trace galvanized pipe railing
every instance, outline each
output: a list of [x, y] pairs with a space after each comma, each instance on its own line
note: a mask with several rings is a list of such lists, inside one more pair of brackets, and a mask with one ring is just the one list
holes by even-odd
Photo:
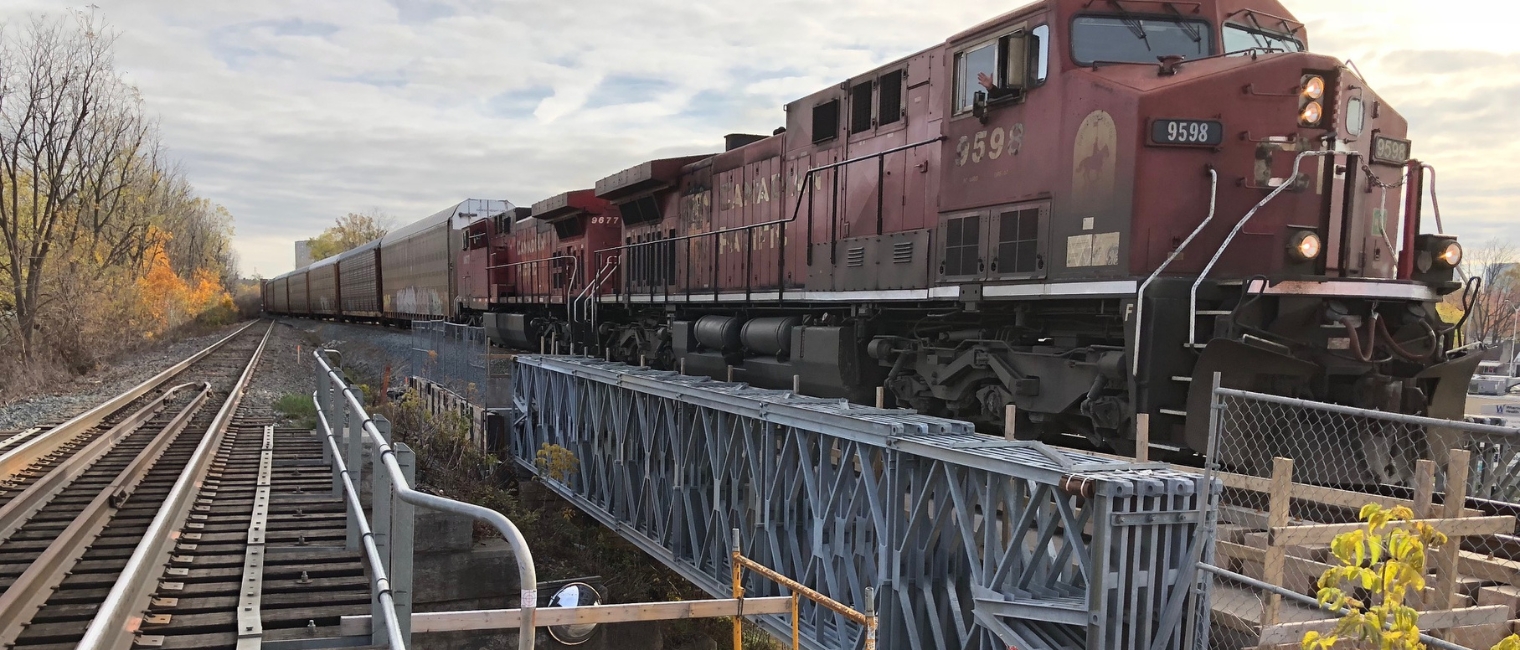
[[[372, 579], [377, 598], [381, 603], [389, 645], [392, 650], [405, 650], [406, 646], [401, 624], [397, 618], [396, 605], [384, 562], [374, 539], [374, 533], [365, 517], [358, 490], [336, 439], [335, 432], [327, 421], [327, 414], [318, 393], [314, 392], [313, 397], [317, 413], [317, 420], [323, 431], [325, 442], [330, 451], [335, 475], [339, 477], [343, 488], [344, 498], [352, 524], [357, 526], [366, 556], [370, 562]], [[371, 432], [378, 444], [383, 437]]]
[[[376, 470], [383, 464], [390, 477], [393, 494], [404, 502], [424, 508], [469, 516], [494, 526], [512, 547], [519, 574], [521, 619], [518, 648], [522, 650], [534, 650], [535, 611], [537, 600], [535, 566], [527, 542], [517, 527], [504, 515], [488, 508], [420, 492], [411, 488], [392, 448], [365, 409], [362, 401], [344, 379], [327, 361], [326, 354], [335, 350], [318, 349], [312, 352], [326, 386], [338, 387], [351, 413], [362, 421], [362, 431], [368, 432], [373, 441]], [[396, 626], [391, 625], [393, 650], [402, 650], [405, 646], [397, 645], [399, 637]], [[372, 559], [379, 554], [370, 538], [366, 535], [365, 546]], [[345, 468], [346, 492], [354, 488]], [[317, 395], [318, 409], [322, 410], [323, 395]], [[351, 496], [352, 507], [358, 508], [357, 496]], [[341, 455], [335, 451], [333, 459], [336, 467]], [[357, 520], [363, 521], [362, 511], [358, 511]], [[377, 571], [377, 589], [380, 575]], [[393, 604], [388, 610], [394, 612]], [[324, 420], [324, 427], [330, 428]]]

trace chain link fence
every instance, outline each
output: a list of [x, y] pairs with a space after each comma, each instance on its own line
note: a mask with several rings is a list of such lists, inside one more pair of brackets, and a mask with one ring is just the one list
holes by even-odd
[[[1487, 650], [1514, 632], [1520, 598], [1520, 537], [1516, 536], [1516, 515], [1520, 513], [1520, 429], [1468, 422], [1458, 422], [1360, 409], [1217, 387], [1213, 394], [1209, 468], [1225, 486], [1218, 505], [1214, 580], [1209, 591], [1212, 625], [1201, 648], [1298, 648], [1306, 632], [1331, 633], [1336, 616], [1292, 595], [1317, 596], [1320, 577], [1338, 563], [1330, 548], [1337, 535], [1363, 527], [1358, 515], [1365, 504], [1376, 504], [1386, 509], [1404, 506], [1450, 538], [1450, 543], [1426, 549], [1426, 589], [1407, 595], [1404, 602], [1420, 612], [1419, 627], [1443, 637], [1432, 645]], [[1372, 598], [1368, 593], [1352, 590], [1357, 597]]]
[[486, 363], [491, 350], [484, 328], [433, 320], [435, 321], [412, 321], [411, 375], [444, 387], [473, 403], [484, 407], [504, 405], [508, 388], [505, 382], [493, 382]]

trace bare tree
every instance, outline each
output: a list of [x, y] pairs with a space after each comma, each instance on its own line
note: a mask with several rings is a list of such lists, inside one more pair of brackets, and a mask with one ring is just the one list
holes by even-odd
[[1467, 333], [1470, 341], [1496, 342], [1510, 337], [1520, 307], [1520, 268], [1517, 263], [1520, 253], [1512, 242], [1496, 239], [1491, 239], [1468, 253], [1467, 272], [1481, 279], [1483, 284], [1482, 295], [1472, 308], [1468, 318]]
[[33, 354], [33, 338], [43, 296], [43, 272], [56, 248], [78, 230], [69, 221], [77, 217], [77, 199], [93, 173], [90, 163], [105, 164], [101, 159], [91, 160], [92, 137], [112, 137], [96, 130], [104, 123], [124, 119], [135, 110], [113, 68], [110, 47], [115, 36], [103, 33], [93, 16], [76, 13], [73, 27], [64, 20], [35, 18], [21, 38], [0, 41], [0, 236], [7, 254], [0, 271], [8, 281], [22, 354], [25, 359]]

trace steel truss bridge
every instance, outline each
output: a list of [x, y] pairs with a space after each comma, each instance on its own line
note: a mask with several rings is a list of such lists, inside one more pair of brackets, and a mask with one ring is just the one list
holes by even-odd
[[[729, 595], [731, 531], [737, 529], [744, 554], [845, 604], [860, 604], [867, 586], [877, 588], [880, 648], [1166, 650], [1199, 647], [1208, 631], [1208, 580], [1194, 568], [1214, 555], [1206, 486], [1218, 483], [1156, 463], [1141, 464], [978, 434], [967, 423], [635, 367], [576, 357], [518, 356], [513, 367], [511, 453], [529, 471], [542, 445], [562, 445], [579, 460], [579, 468], [561, 481], [540, 475], [547, 486], [714, 596]], [[803, 644], [819, 650], [863, 647], [863, 631], [830, 610], [805, 602], [802, 612]], [[747, 596], [783, 596], [780, 587], [756, 577], [745, 584]], [[773, 633], [790, 638], [788, 618], [766, 615], [755, 619]]]

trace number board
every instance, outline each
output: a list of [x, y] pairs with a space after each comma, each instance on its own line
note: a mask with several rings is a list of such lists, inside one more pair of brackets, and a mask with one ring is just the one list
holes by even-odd
[[1222, 122], [1210, 120], [1157, 119], [1152, 122], [1151, 140], [1154, 144], [1180, 146], [1216, 146], [1222, 143], [1224, 134]]
[[1371, 154], [1371, 161], [1395, 165], [1402, 165], [1408, 162], [1411, 155], [1411, 141], [1379, 135], [1376, 135], [1373, 140]]

